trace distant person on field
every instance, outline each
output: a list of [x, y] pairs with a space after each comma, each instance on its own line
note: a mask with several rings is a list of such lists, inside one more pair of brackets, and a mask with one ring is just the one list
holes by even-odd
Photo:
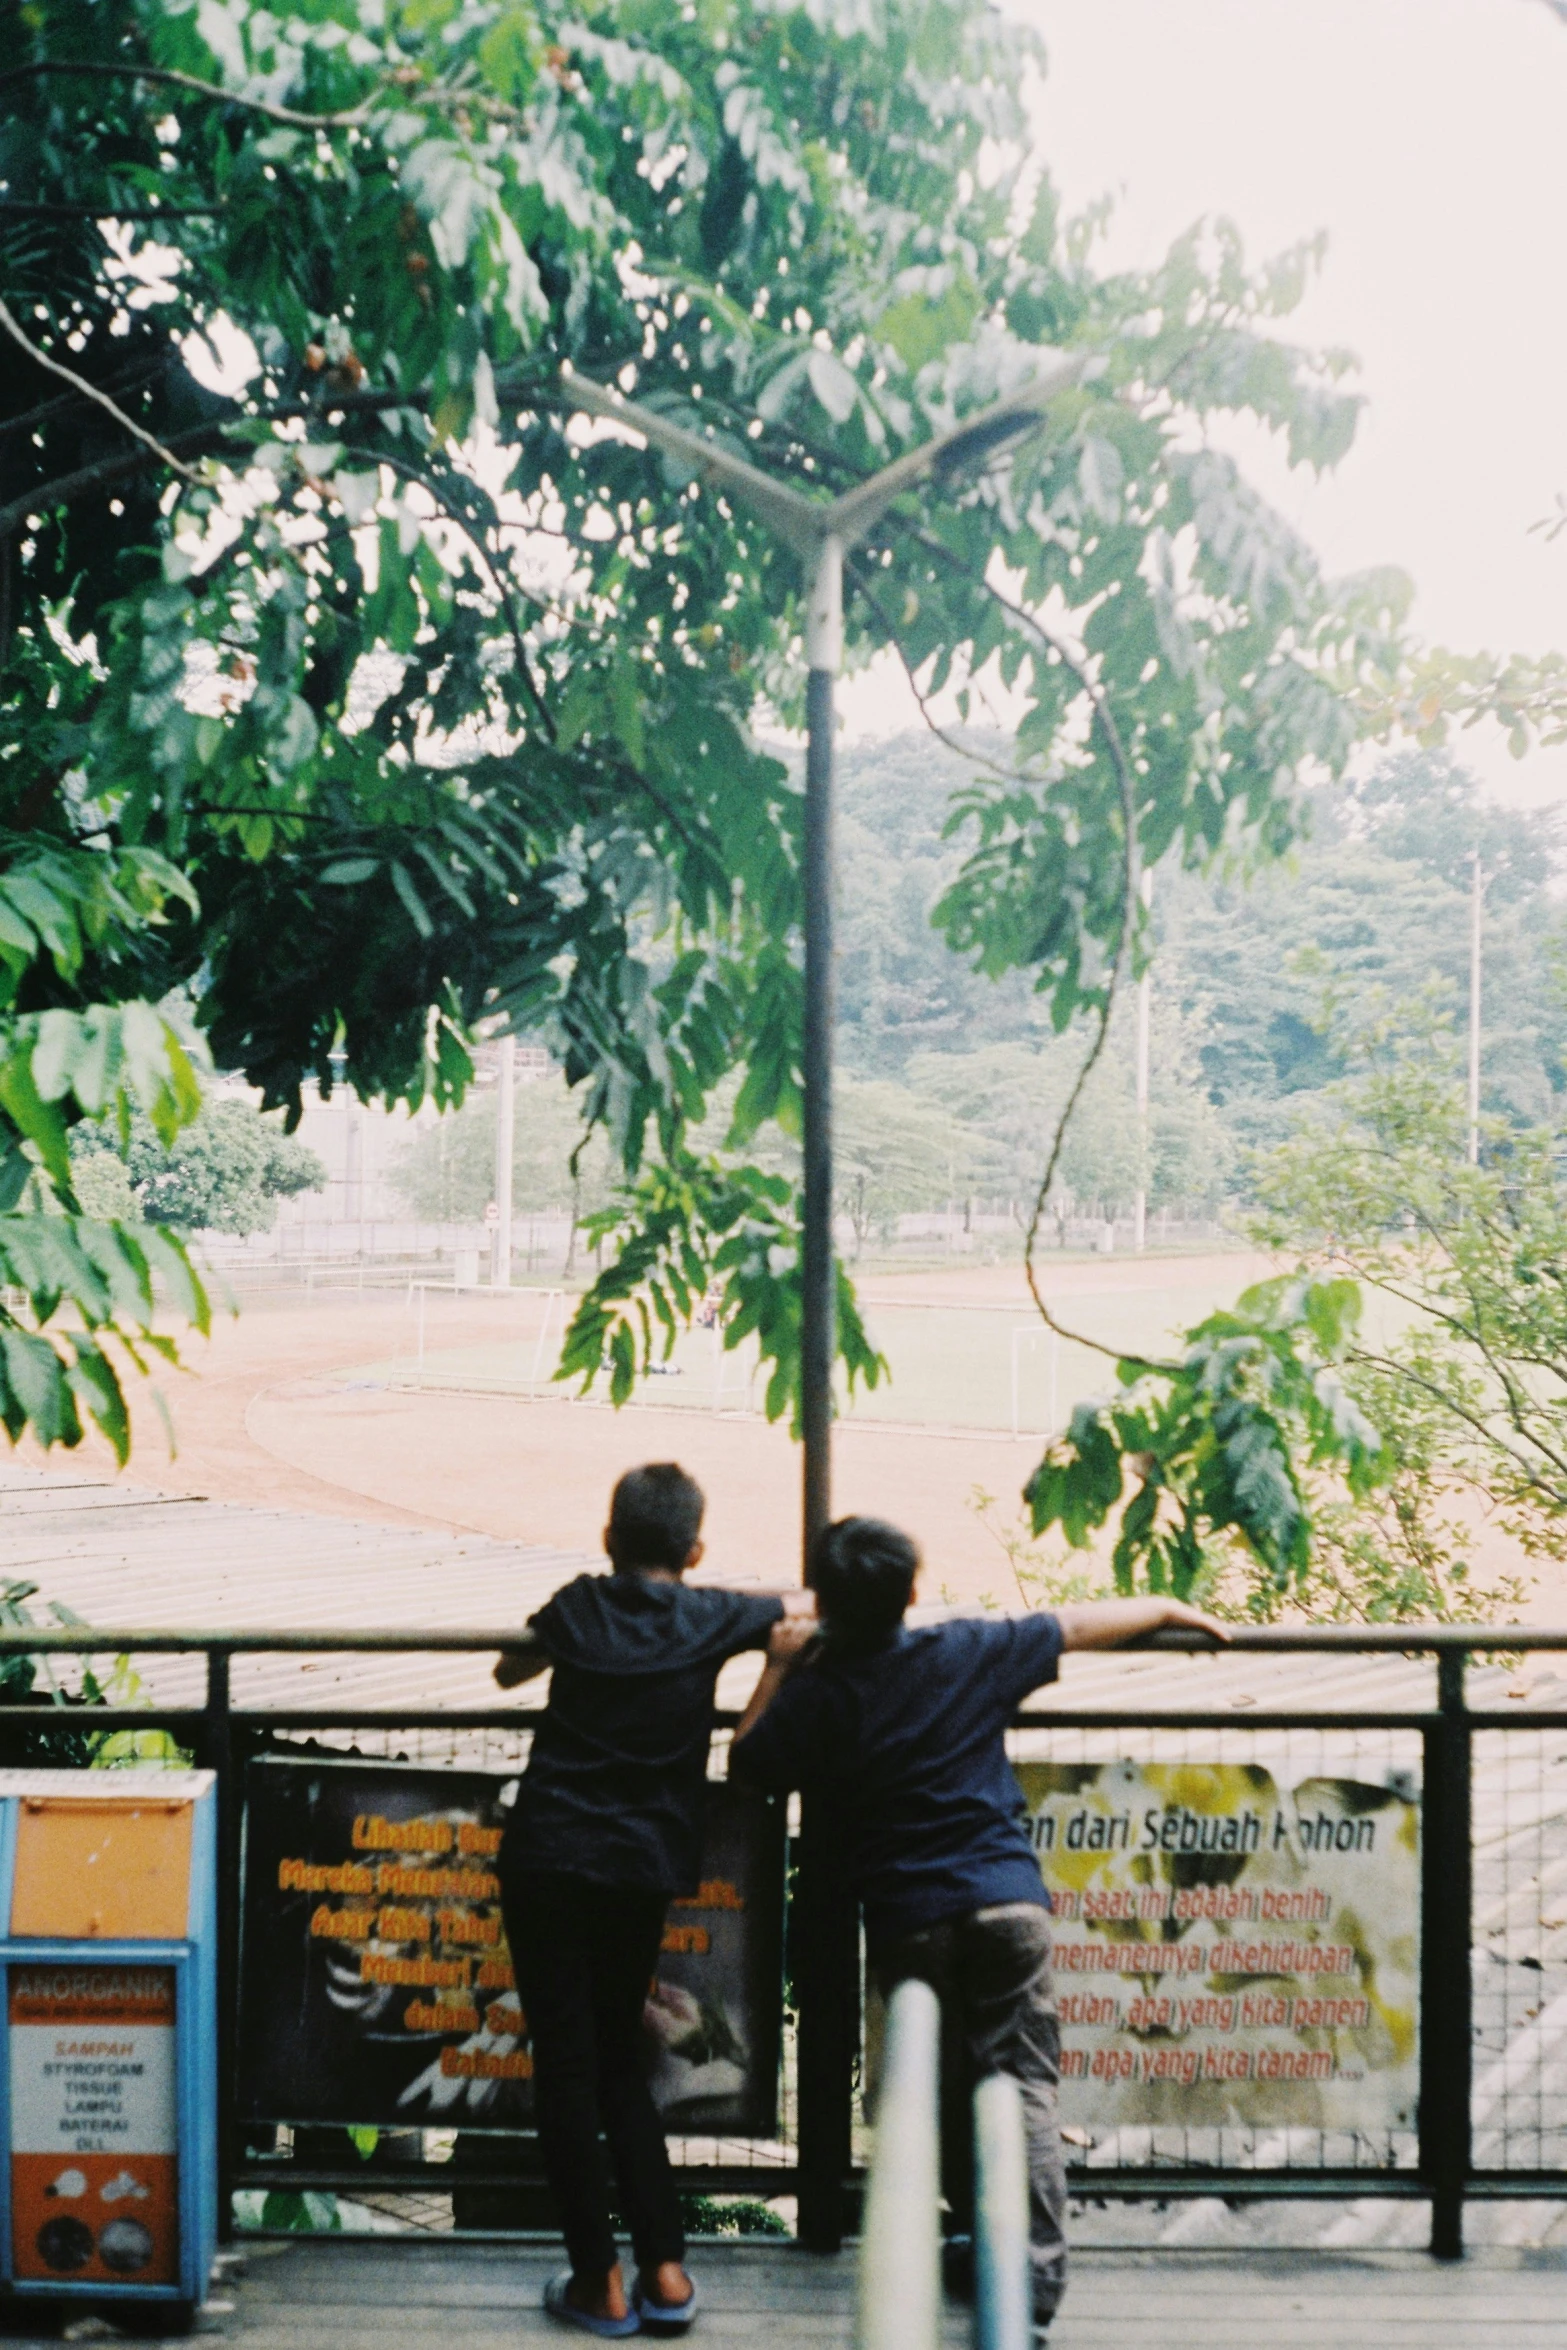
[[[546, 2287], [545, 2306], [556, 2318], [597, 2335], [684, 2331], [695, 2314], [678, 2193], [646, 2075], [642, 2023], [671, 1897], [697, 1891], [717, 1674], [730, 1657], [765, 1645], [783, 1617], [815, 1612], [810, 1593], [766, 1594], [687, 1586], [681, 1578], [702, 1559], [703, 1491], [676, 1463], [633, 1468], [615, 1486], [603, 1541], [613, 1572], [579, 1575], [529, 1620], [536, 1647], [504, 1654], [494, 1676], [504, 1688], [553, 1667], [551, 1687], [503, 1842], [499, 1863], [506, 1930], [532, 2047], [540, 2154], [560, 2212], [571, 2267]], [[611, 2225], [610, 2180], [602, 2132], [639, 2268], [628, 2296]]]
[[948, 2271], [960, 2270], [972, 2213], [972, 2085], [992, 2072], [1014, 2076], [1022, 2090], [1029, 2157], [1031, 2259], [1036, 2330], [1047, 2328], [1063, 2293], [1065, 2181], [1058, 2126], [1059, 2030], [1052, 1988], [1048, 1900], [1026, 1828], [1021, 1792], [1005, 1755], [1004, 1734], [1021, 1699], [1055, 1678], [1063, 1649], [1110, 1648], [1167, 1625], [1190, 1626], [1224, 1639], [1223, 1627], [1182, 1603], [1158, 1598], [1068, 1605], [1053, 1613], [954, 1619], [911, 1630], [904, 1623], [920, 1560], [910, 1537], [874, 1519], [844, 1518], [822, 1533], [811, 1562], [822, 1632], [796, 1618], [773, 1630], [765, 1669], [731, 1745], [730, 1775], [766, 1789], [808, 1788], [829, 1794], [852, 1887], [863, 1903], [868, 1954], [884, 1995], [910, 1977], [930, 1982], [943, 2004], [943, 2174], [951, 2230]]

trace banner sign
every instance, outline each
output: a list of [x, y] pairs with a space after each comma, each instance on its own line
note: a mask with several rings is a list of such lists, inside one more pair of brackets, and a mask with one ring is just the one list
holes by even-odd
[[[515, 1776], [314, 1758], [258, 1760], [247, 1775], [240, 2043], [241, 2109], [250, 2120], [503, 2130], [531, 2126], [533, 2065], [502, 1921], [498, 1857]], [[702, 1883], [692, 1899], [673, 1903], [645, 2015], [653, 2091], [668, 2127], [770, 2135], [775, 2126], [782, 1965], [783, 1811], [742, 1789], [711, 1787]]]
[[175, 1976], [172, 1968], [71, 1962], [10, 1965], [8, 1998], [13, 2272], [17, 2278], [105, 2283], [173, 2283], [179, 2276], [175, 2068]]
[[1296, 2126], [1376, 2132], [1413, 2127], [1418, 2084], [1419, 1807], [1389, 1787], [1321, 1776], [1286, 1789], [1256, 1766], [1020, 1763], [1017, 1771], [1054, 1913], [1055, 1984], [1062, 2029], [1062, 2120], [1097, 2135], [1124, 2126]]

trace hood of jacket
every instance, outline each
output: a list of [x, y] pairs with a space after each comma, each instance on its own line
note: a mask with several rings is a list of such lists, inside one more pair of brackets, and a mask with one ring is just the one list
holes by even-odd
[[528, 1623], [554, 1663], [611, 1675], [636, 1675], [677, 1671], [726, 1657], [736, 1604], [735, 1595], [714, 1589], [694, 1588], [633, 1572], [585, 1573], [559, 1589]]

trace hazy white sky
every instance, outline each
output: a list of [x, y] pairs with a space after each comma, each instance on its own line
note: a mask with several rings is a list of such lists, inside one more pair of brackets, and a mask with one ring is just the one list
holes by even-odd
[[[1151, 262], [1198, 215], [1228, 214], [1258, 256], [1326, 228], [1327, 264], [1294, 326], [1300, 338], [1354, 349], [1370, 404], [1353, 453], [1331, 477], [1292, 476], [1261, 446], [1249, 467], [1336, 571], [1394, 561], [1415, 577], [1419, 632], [1459, 649], [1567, 651], [1567, 532], [1552, 545], [1528, 530], [1567, 490], [1567, 28], [1541, 0], [1009, 0], [1046, 38], [1051, 67], [1037, 106], [1039, 146], [1071, 210], [1108, 191], [1118, 202], [1106, 253], [1110, 262]], [[1460, 748], [1501, 797], [1534, 801], [1567, 795], [1567, 751], [1512, 762], [1498, 738], [1474, 734]], [[898, 679], [880, 667], [846, 692], [851, 730], [880, 732], [915, 720]]]

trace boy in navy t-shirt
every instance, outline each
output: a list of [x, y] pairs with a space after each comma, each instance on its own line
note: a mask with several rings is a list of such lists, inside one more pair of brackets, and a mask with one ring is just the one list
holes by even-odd
[[[683, 2331], [695, 2313], [695, 2290], [686, 2274], [679, 2198], [647, 2079], [641, 2025], [671, 1897], [697, 1890], [717, 1675], [730, 1657], [765, 1645], [787, 1613], [815, 1614], [811, 1593], [762, 1594], [687, 1587], [681, 1577], [702, 1558], [703, 1492], [676, 1463], [653, 1463], [626, 1473], [615, 1487], [604, 1542], [614, 1572], [585, 1574], [561, 1588], [529, 1622], [536, 1647], [504, 1655], [494, 1677], [506, 1688], [549, 1666], [553, 1682], [501, 1848], [499, 1869], [507, 1936], [531, 2042], [541, 2158], [561, 2214], [571, 2268], [548, 2285], [545, 2306], [562, 2321], [598, 2335]], [[628, 2297], [615, 2248], [602, 2129], [639, 2266]]]
[[1057, 2119], [1059, 2032], [1051, 1983], [1048, 1900], [1024, 1823], [1023, 1799], [1005, 1753], [1004, 1734], [1022, 1698], [1055, 1678], [1062, 1649], [1113, 1647], [1169, 1624], [1226, 1637], [1221, 1626], [1179, 1601], [1156, 1599], [1085, 1603], [1020, 1617], [962, 1618], [910, 1630], [903, 1621], [919, 1566], [918, 1550], [906, 1534], [872, 1519], [844, 1518], [825, 1530], [812, 1557], [812, 1580], [823, 1622], [819, 1640], [808, 1623], [781, 1623], [770, 1636], [767, 1664], [731, 1746], [731, 1775], [766, 1789], [830, 1789], [849, 1877], [863, 1905], [868, 1954], [884, 1993], [911, 1976], [932, 1983], [943, 2009], [943, 2170], [951, 2222], [966, 2228], [972, 2204], [970, 2102], [973, 2081], [997, 2071], [1016, 2078], [1022, 2091], [1029, 2154], [1031, 2254], [1035, 2327], [1047, 2327], [1063, 2293], [1065, 2183]]

